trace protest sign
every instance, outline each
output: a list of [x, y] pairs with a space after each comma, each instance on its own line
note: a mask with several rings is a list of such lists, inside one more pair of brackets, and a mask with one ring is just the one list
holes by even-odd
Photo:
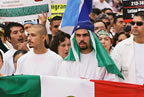
[[124, 18], [124, 22], [131, 22], [133, 17], [136, 12], [140, 11], [144, 11], [144, 0], [123, 0], [123, 12]]
[[20, 22], [26, 20], [30, 20], [39, 18], [38, 17], [38, 15], [39, 15], [43, 12], [41, 11], [45, 12], [43, 13], [48, 12], [48, 16], [52, 15], [51, 14], [50, 12], [51, 8], [50, 0], [0, 0], [0, 21], [3, 22], [12, 22], [10, 21], [14, 22], [12, 21], [16, 22]]
[[63, 16], [66, 6], [66, 4], [51, 4], [51, 16], [47, 18], [50, 19], [51, 19], [55, 16]]

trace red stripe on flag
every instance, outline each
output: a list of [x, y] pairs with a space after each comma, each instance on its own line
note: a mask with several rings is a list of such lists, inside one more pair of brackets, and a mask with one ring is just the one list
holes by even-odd
[[140, 85], [131, 84], [116, 82], [108, 81], [94, 80], [90, 80], [95, 83], [95, 97], [144, 97], [144, 86]]

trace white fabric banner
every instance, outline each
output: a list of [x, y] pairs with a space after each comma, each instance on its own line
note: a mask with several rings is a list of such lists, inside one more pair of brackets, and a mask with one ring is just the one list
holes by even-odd
[[50, 0], [0, 0], [0, 21], [3, 22], [8, 22], [12, 21], [19, 22], [26, 20], [38, 19], [36, 18], [38, 18], [38, 14], [39, 15], [43, 12], [41, 11], [45, 12], [43, 13], [48, 12], [48, 16], [52, 15], [51, 14], [51, 4]]

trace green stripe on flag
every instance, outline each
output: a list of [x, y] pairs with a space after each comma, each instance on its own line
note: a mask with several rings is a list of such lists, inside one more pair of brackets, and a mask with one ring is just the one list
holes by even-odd
[[43, 4], [45, 5], [30, 6], [28, 7], [14, 8], [4, 9], [0, 9], [0, 16], [3, 17], [13, 17], [24, 16], [36, 14], [41, 14], [42, 10], [45, 14], [45, 12], [49, 12], [48, 4]]
[[40, 76], [34, 76], [26, 75], [22, 75], [20, 76], [12, 76], [4, 77], [0, 77], [0, 97], [41, 97], [41, 87], [40, 80]]

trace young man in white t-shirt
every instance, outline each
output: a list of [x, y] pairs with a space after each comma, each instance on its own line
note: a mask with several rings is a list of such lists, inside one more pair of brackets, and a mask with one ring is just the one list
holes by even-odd
[[26, 37], [24, 32], [24, 28], [23, 25], [19, 24], [21, 23], [12, 22], [10, 23], [6, 26], [6, 28], [5, 35], [7, 40], [10, 42], [13, 47], [14, 48], [9, 49], [5, 54], [4, 52], [4, 63], [1, 69], [1, 73], [4, 75], [12, 75], [15, 71], [14, 65], [13, 62], [13, 54], [18, 50], [24, 50], [28, 51], [29, 49], [27, 46]]
[[143, 85], [144, 83], [144, 69], [143, 71], [144, 65], [144, 59], [143, 61], [144, 55], [144, 11], [140, 11], [142, 12], [137, 12], [134, 17], [132, 23], [131, 21], [132, 29], [131, 33], [132, 31], [133, 36], [119, 43], [114, 49], [112, 56], [115, 62], [123, 75], [125, 80], [119, 80], [122, 82], [132, 83], [135, 84], [139, 84]]
[[30, 48], [31, 47], [34, 49], [30, 51], [19, 59], [17, 63], [17, 69], [15, 74], [22, 74], [39, 75], [43, 75], [56, 76], [58, 68], [59, 67], [62, 60], [62, 58], [60, 56], [53, 52], [49, 49], [45, 48], [44, 42], [47, 36], [47, 32], [46, 28], [43, 25], [39, 24], [35, 24], [37, 25], [33, 25], [30, 29], [29, 27], [28, 34], [28, 39], [27, 37], [28, 42]]

